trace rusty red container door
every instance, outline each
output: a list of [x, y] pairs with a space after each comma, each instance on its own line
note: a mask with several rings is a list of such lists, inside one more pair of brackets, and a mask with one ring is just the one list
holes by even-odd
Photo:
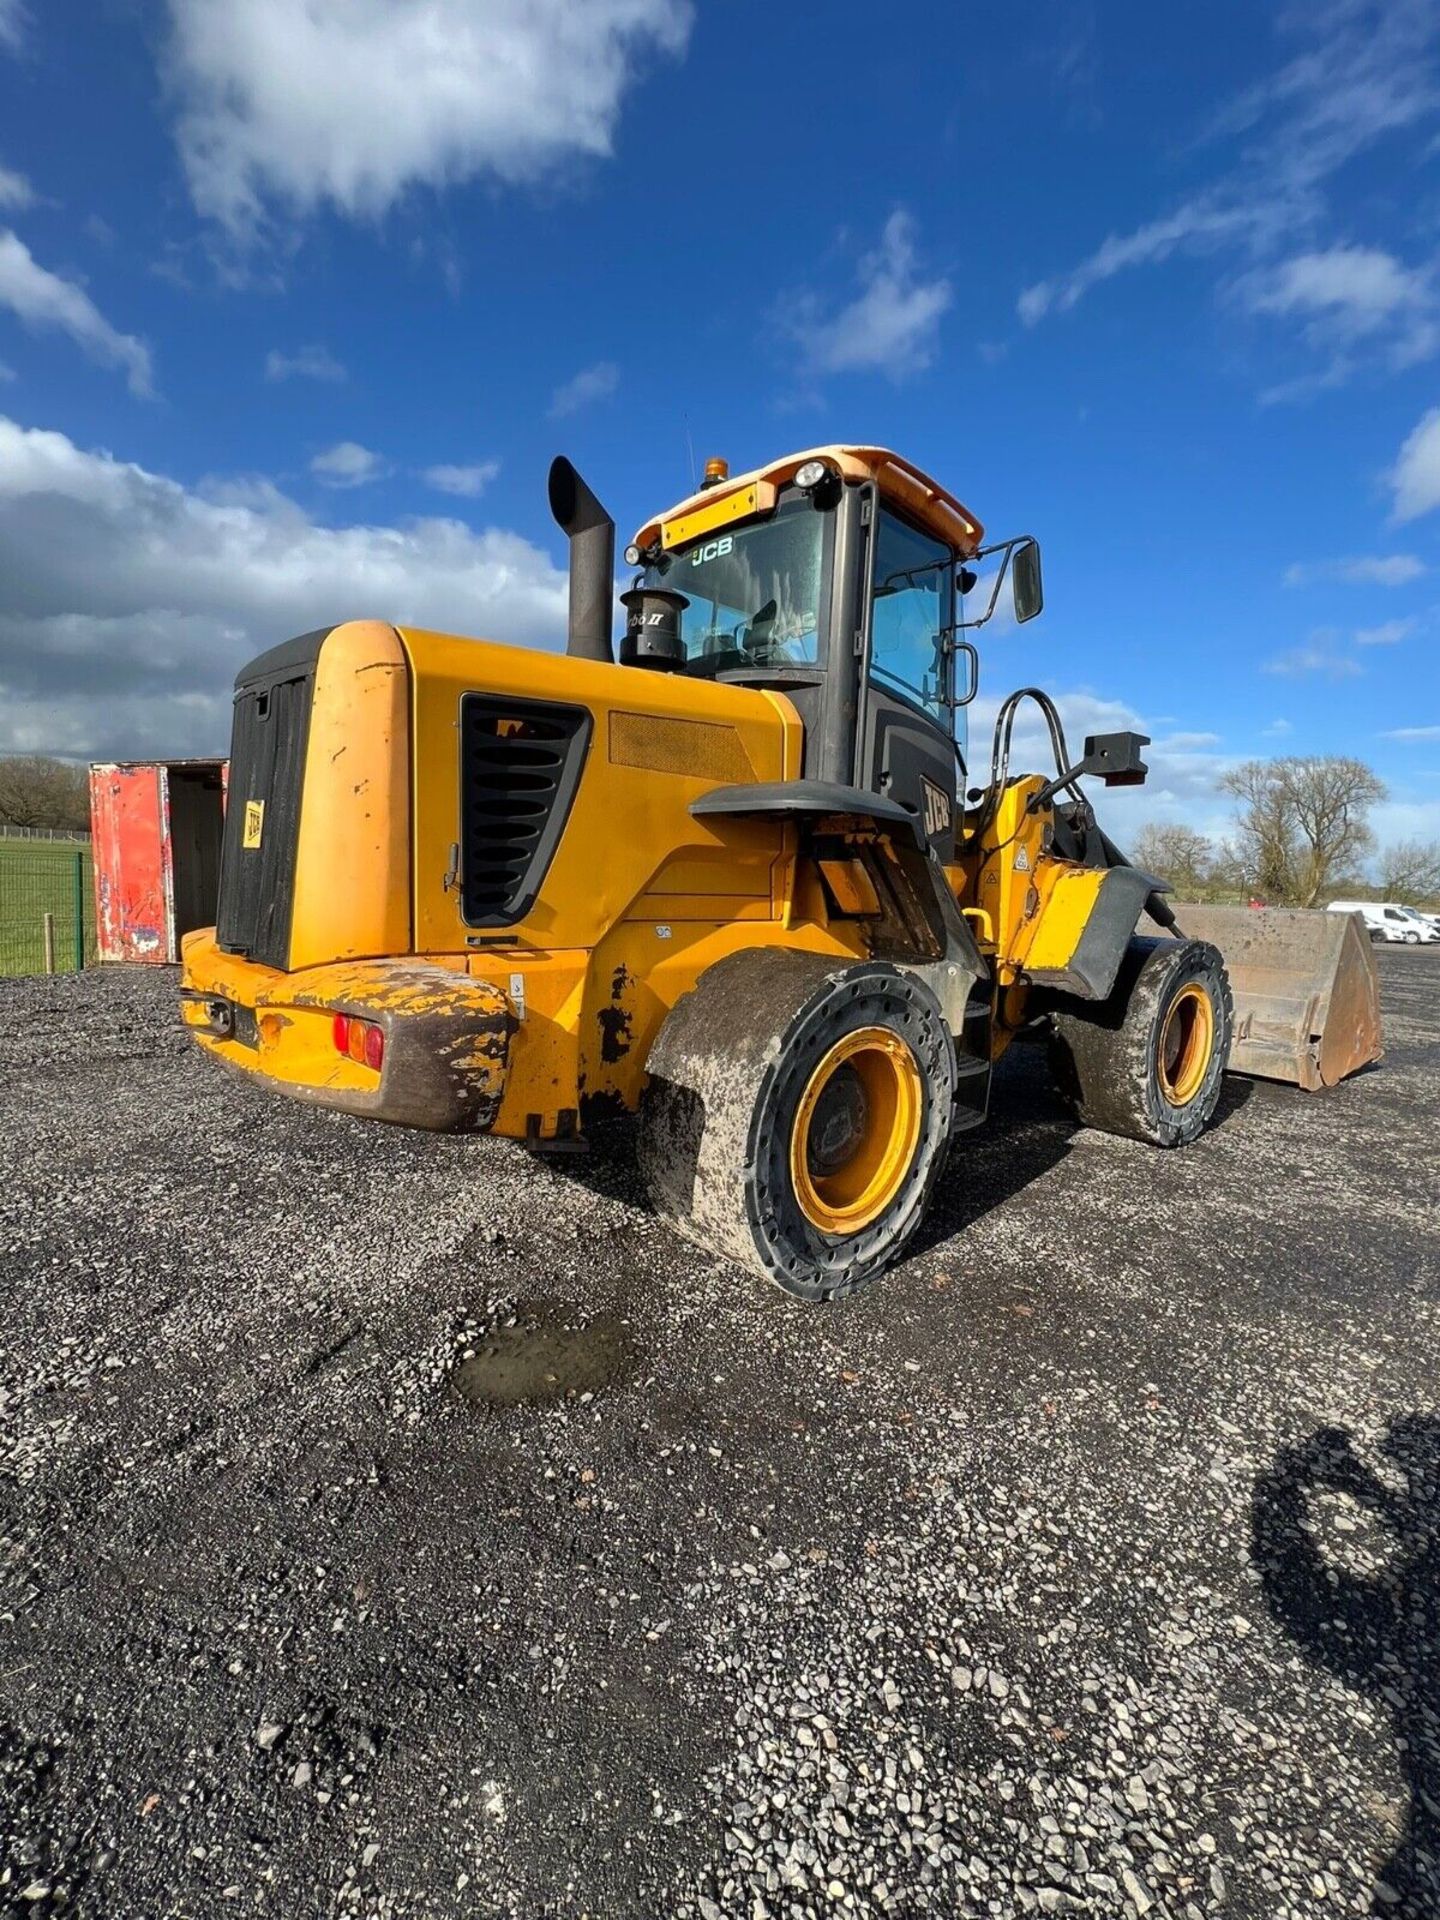
[[98, 950], [100, 961], [161, 964], [179, 961], [179, 942], [191, 929], [215, 924], [226, 765], [217, 759], [142, 763], [104, 763], [90, 767], [90, 788]]
[[172, 959], [174, 946], [168, 813], [163, 768], [152, 765], [98, 765], [91, 768], [91, 810], [99, 960], [162, 963]]

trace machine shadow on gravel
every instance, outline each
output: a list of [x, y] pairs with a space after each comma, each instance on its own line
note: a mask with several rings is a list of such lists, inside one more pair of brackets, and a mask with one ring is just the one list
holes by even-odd
[[996, 1066], [990, 1111], [984, 1127], [955, 1140], [926, 1216], [907, 1250], [911, 1258], [941, 1245], [1017, 1195], [1066, 1157], [1079, 1128], [1055, 1091], [1041, 1052], [1034, 1047], [1017, 1048]]
[[[1299, 1445], [1282, 1449], [1254, 1488], [1251, 1519], [1252, 1553], [1271, 1611], [1313, 1665], [1390, 1708], [1410, 1798], [1408, 1829], [1377, 1879], [1371, 1910], [1405, 1920], [1431, 1920], [1440, 1910], [1440, 1552], [1440, 1415], [1414, 1413], [1393, 1420], [1380, 1449], [1399, 1484], [1398, 1490], [1362, 1461], [1345, 1429], [1321, 1428]], [[1351, 1501], [1382, 1547], [1357, 1571], [1356, 1532], [1326, 1529], [1325, 1496]]]
[[[985, 1127], [956, 1140], [925, 1217], [908, 1248], [906, 1257], [914, 1257], [944, 1243], [1011, 1199], [1066, 1157], [1079, 1127], [1056, 1090], [1041, 1046], [1026, 1045], [1013, 1048], [996, 1067], [991, 1109]], [[650, 1214], [654, 1212], [638, 1162], [634, 1124], [616, 1120], [596, 1131], [596, 1152], [545, 1153], [541, 1156], [548, 1170], [607, 1200]], [[1227, 1074], [1211, 1127], [1219, 1130], [1232, 1122], [1255, 1092], [1253, 1080]]]

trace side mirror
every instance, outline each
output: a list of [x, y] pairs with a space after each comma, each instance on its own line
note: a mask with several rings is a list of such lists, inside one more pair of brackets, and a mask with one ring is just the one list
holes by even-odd
[[1014, 548], [1011, 565], [1014, 613], [1017, 624], [1023, 624], [1040, 613], [1043, 606], [1043, 593], [1039, 542], [1032, 537], [1024, 540]]

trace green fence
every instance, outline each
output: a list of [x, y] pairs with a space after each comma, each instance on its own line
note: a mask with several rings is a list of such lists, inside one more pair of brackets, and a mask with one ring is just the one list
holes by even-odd
[[91, 853], [85, 845], [0, 838], [0, 976], [43, 973], [52, 965], [55, 971], [66, 972], [97, 963]]

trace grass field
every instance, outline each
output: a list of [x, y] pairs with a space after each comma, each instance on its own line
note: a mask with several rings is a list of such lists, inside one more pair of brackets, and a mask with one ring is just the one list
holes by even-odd
[[90, 848], [81, 843], [0, 839], [0, 977], [45, 972], [44, 914], [54, 914], [56, 971], [73, 971], [76, 964], [77, 862], [79, 867], [86, 965], [96, 963], [93, 890]]

